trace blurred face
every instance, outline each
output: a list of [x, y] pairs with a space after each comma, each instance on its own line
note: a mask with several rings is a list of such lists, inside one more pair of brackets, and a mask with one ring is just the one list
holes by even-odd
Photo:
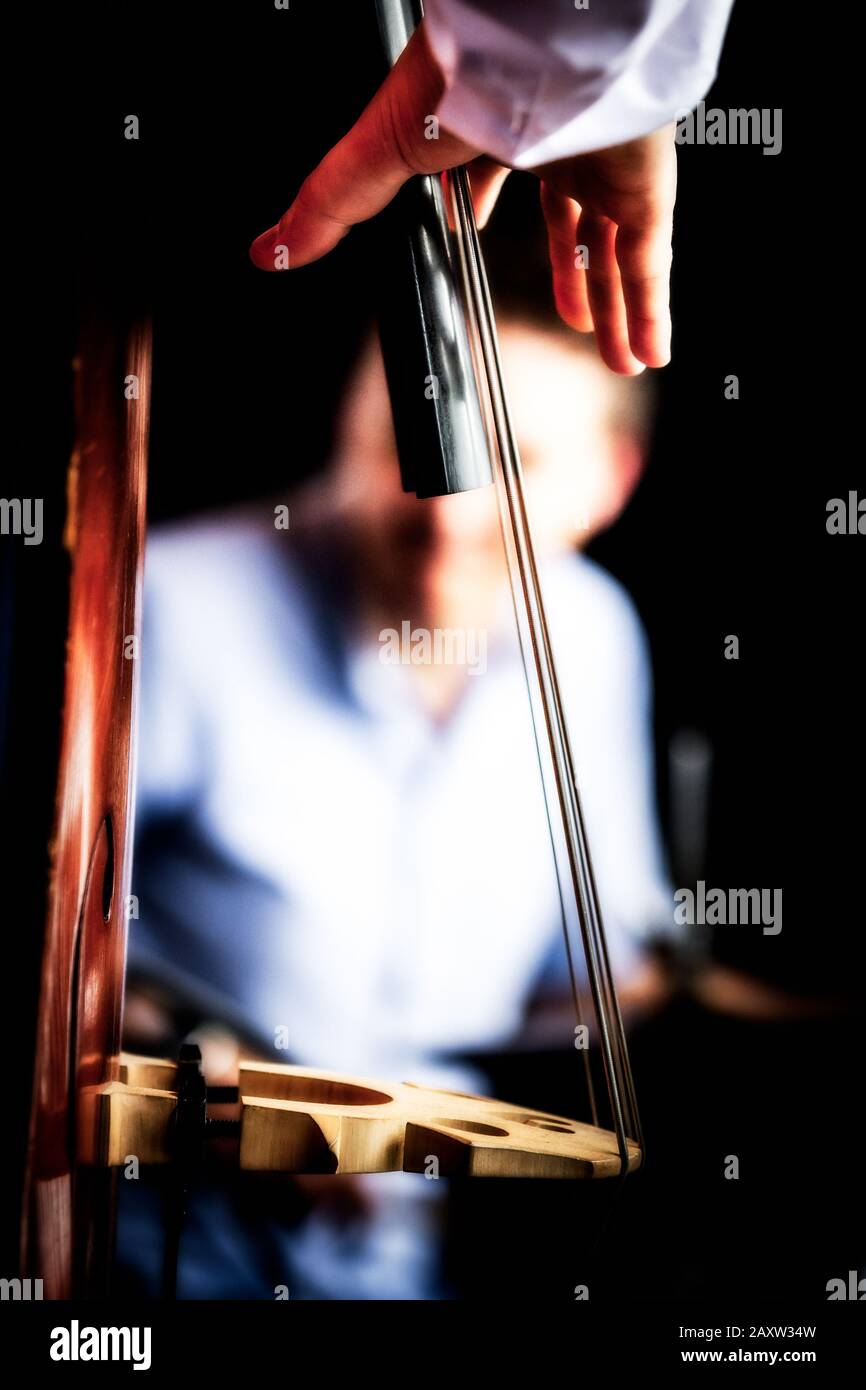
[[[402, 491], [384, 372], [378, 346], [370, 344], [348, 386], [338, 427], [338, 460], [334, 481], [336, 503], [353, 531], [362, 561], [362, 573], [381, 590], [443, 598], [473, 585], [476, 589], [500, 584], [504, 569], [494, 488], [423, 500]], [[539, 558], [575, 547], [616, 517], [626, 501], [640, 473], [640, 452], [634, 440], [610, 428], [611, 393], [617, 386], [601, 364], [559, 335], [505, 321], [500, 337], [513, 421], [524, 469], [530, 514]]]

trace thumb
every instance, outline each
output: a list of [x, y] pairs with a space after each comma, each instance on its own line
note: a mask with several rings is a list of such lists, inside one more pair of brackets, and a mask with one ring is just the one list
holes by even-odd
[[433, 114], [444, 90], [444, 78], [430, 51], [422, 26], [415, 32], [399, 60], [356, 123], [306, 179], [291, 206], [276, 225], [260, 235], [252, 244], [250, 257], [261, 270], [274, 270], [300, 266], [316, 260], [331, 250], [354, 225], [371, 217], [390, 202], [403, 184], [414, 174], [438, 172], [469, 160], [478, 152], [459, 138], [439, 128]]

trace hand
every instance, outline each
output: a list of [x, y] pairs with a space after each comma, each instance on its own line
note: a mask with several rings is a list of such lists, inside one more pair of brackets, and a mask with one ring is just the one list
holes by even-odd
[[[580, 332], [595, 331], [601, 356], [610, 369], [627, 376], [668, 362], [670, 353], [669, 284], [672, 218], [677, 177], [673, 125], [626, 144], [564, 159], [533, 170], [541, 180], [542, 206], [547, 224], [556, 304], [563, 319]], [[425, 139], [425, 120], [436, 109], [444, 89], [444, 78], [428, 47], [422, 22], [392, 71], [353, 127], [308, 176], [287, 213], [252, 244], [251, 257], [259, 269], [277, 270], [287, 262], [293, 267], [305, 265], [328, 253], [353, 226], [380, 211], [412, 175], [433, 173], [468, 163], [476, 211], [482, 226], [509, 171], [442, 127], [437, 139]]]

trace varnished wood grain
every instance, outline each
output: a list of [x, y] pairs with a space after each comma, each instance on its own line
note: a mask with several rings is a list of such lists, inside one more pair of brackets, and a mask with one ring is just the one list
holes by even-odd
[[[126, 902], [130, 889], [130, 804], [138, 662], [128, 640], [140, 633], [139, 613], [143, 544], [150, 366], [150, 335], [139, 329], [125, 345], [94, 325], [82, 342], [76, 369], [76, 444], [69, 468], [65, 540], [70, 566], [68, 638], [61, 740], [40, 997], [23, 1240], [24, 1269], [43, 1280], [45, 1297], [57, 1298], [88, 1291], [96, 1277], [94, 1265], [105, 1259], [110, 1224], [92, 1206], [101, 1199], [90, 1181], [75, 1184], [76, 1095], [84, 1088], [114, 1080], [119, 1052], [126, 931]], [[138, 398], [127, 399], [125, 383], [131, 375], [138, 380]]]

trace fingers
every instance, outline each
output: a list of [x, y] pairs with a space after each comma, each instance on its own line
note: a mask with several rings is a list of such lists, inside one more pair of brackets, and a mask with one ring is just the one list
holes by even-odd
[[621, 277], [616, 255], [617, 226], [608, 218], [584, 211], [578, 221], [577, 240], [586, 247], [586, 279], [589, 305], [600, 355], [607, 366], [616, 373], [634, 376], [644, 370], [644, 364], [633, 352], [630, 345], [628, 321]]
[[436, 172], [473, 158], [477, 151], [430, 120], [443, 91], [443, 78], [427, 45], [422, 25], [415, 33], [394, 68], [352, 129], [325, 157], [305, 181], [292, 205], [277, 224], [255, 239], [249, 255], [257, 266], [268, 271], [304, 265], [325, 255], [345, 236], [350, 227], [382, 210], [412, 174]]
[[552, 270], [554, 295], [558, 312], [565, 322], [580, 332], [592, 332], [593, 322], [589, 304], [585, 260], [582, 249], [578, 247], [577, 231], [581, 210], [577, 201], [556, 191], [547, 182], [541, 182], [541, 203], [547, 227], [549, 252]]
[[474, 211], [478, 227], [483, 228], [489, 219], [503, 185], [511, 170], [486, 156], [479, 156], [469, 166], [469, 177]]
[[[549, 164], [537, 170], [543, 181], [543, 204], [547, 221], [556, 300], [562, 317], [579, 330], [594, 326], [604, 361], [615, 371], [633, 375], [645, 366], [660, 367], [670, 360], [669, 291], [672, 225], [676, 186], [676, 156], [673, 126], [621, 145]], [[575, 250], [586, 258], [586, 272], [570, 267]], [[585, 289], [588, 311], [582, 297]]]
[[581, 207], [576, 200], [542, 182], [542, 205], [546, 222], [556, 308], [565, 322], [582, 333], [595, 330], [600, 354], [608, 367], [619, 374], [636, 375], [647, 365], [658, 366], [668, 360], [670, 329], [667, 307], [667, 279], [660, 250], [645, 227], [619, 226], [610, 218]]
[[629, 339], [633, 354], [650, 367], [662, 366], [669, 361], [671, 329], [669, 303], [672, 230], [677, 168], [673, 127], [668, 126], [622, 148], [610, 171], [618, 205], [613, 213], [618, 226], [616, 250], [628, 323]]
[[671, 259], [671, 223], [663, 217], [660, 225], [650, 218], [635, 226], [621, 225], [617, 231], [615, 251], [621, 279], [631, 350], [640, 361], [651, 367], [664, 366], [670, 359], [671, 326], [669, 304], [669, 290]]

